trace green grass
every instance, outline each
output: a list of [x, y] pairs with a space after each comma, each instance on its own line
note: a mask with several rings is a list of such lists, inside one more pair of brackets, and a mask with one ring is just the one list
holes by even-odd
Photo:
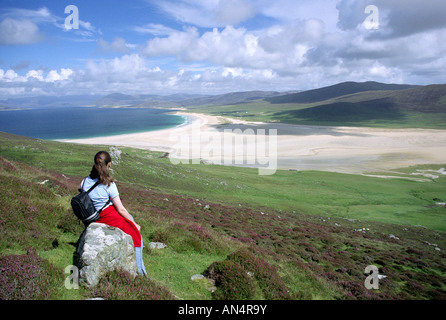
[[152, 249], [150, 254], [145, 260], [145, 264], [150, 266], [150, 277], [159, 283], [170, 289], [170, 291], [178, 297], [187, 300], [211, 300], [211, 291], [208, 290], [209, 286], [207, 281], [191, 281], [191, 275], [200, 274], [213, 262], [217, 260], [224, 259], [226, 255], [216, 255], [202, 254], [194, 252], [178, 253], [170, 248], [162, 249]]
[[[435, 198], [445, 201], [446, 177], [442, 176], [429, 182], [419, 182], [403, 179], [385, 179], [360, 175], [315, 171], [295, 171], [279, 170], [273, 175], [261, 177], [256, 169], [211, 165], [173, 164], [166, 158], [158, 158], [160, 153], [122, 147], [121, 164], [112, 167], [117, 181], [125, 181], [143, 188], [192, 196], [203, 200], [251, 207], [259, 210], [268, 209], [279, 210], [309, 214], [384, 222], [403, 225], [419, 225], [446, 233], [446, 219], [443, 208], [435, 205]], [[69, 144], [38, 140], [29, 140], [19, 143], [13, 140], [3, 140], [0, 154], [12, 159], [35, 165], [68, 175], [84, 176], [89, 174], [91, 158], [100, 147]], [[420, 166], [407, 169], [395, 169], [403, 177], [415, 177], [410, 175], [418, 169], [439, 169], [444, 166]], [[59, 151], [62, 145], [65, 151]], [[103, 149], [110, 150], [104, 145]]]
[[[173, 165], [158, 152], [118, 147], [122, 152], [119, 161], [111, 166], [124, 204], [142, 227], [144, 242], [163, 240], [168, 244], [167, 250], [145, 249], [144, 260], [153, 284], [140, 279], [133, 285], [114, 286], [112, 282], [119, 274], [110, 275], [97, 291], [113, 299], [146, 297], [168, 299], [173, 295], [182, 299], [213, 299], [206, 282], [189, 280], [192, 275], [202, 273], [214, 262], [224, 260], [241, 248], [249, 248], [259, 260], [275, 268], [291, 296], [297, 299], [385, 299], [390, 297], [400, 299], [438, 299], [446, 294], [443, 250], [446, 246], [446, 210], [434, 202], [446, 202], [446, 176], [421, 182], [398, 178], [386, 179], [358, 175], [313, 171], [278, 171], [273, 176], [259, 176], [255, 169], [209, 165]], [[0, 133], [0, 208], [0, 255], [24, 255], [29, 247], [34, 248], [40, 257], [59, 270], [56, 277], [54, 269], [44, 266], [58, 283], [52, 286], [52, 297], [63, 299], [83, 299], [96, 293], [85, 289], [67, 290], [63, 284], [65, 266], [72, 264], [75, 245], [82, 229], [72, 215], [69, 202], [82, 178], [90, 172], [93, 155], [101, 149], [110, 150], [104, 146], [88, 146], [30, 139]], [[389, 279], [378, 292], [363, 289], [364, 269], [367, 264], [376, 264]], [[418, 169], [438, 170], [442, 165], [395, 169], [401, 177], [410, 177]], [[256, 279], [254, 299], [264, 299], [274, 293], [261, 291], [264, 286]], [[426, 242], [437, 245], [443, 251], [438, 251]], [[389, 234], [396, 235], [400, 240], [390, 239]], [[367, 232], [355, 231], [367, 227]]]

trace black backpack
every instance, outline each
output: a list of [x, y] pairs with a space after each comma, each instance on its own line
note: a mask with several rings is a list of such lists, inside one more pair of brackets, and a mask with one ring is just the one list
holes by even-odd
[[89, 198], [89, 194], [99, 183], [99, 181], [94, 184], [88, 191], [84, 191], [83, 188], [84, 181], [82, 186], [79, 190], [80, 193], [71, 199], [71, 204], [73, 211], [77, 218], [83, 222], [85, 226], [99, 219], [100, 213], [105, 207], [109, 202], [106, 203], [100, 210], [96, 210], [92, 201], [90, 197]]

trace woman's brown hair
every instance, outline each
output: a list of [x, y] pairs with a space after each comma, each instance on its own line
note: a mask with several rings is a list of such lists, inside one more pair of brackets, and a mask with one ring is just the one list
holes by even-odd
[[108, 164], [111, 162], [111, 157], [109, 153], [105, 151], [100, 151], [95, 155], [94, 160], [94, 164], [92, 169], [90, 173], [90, 177], [91, 179], [95, 179], [97, 178], [100, 183], [109, 186], [114, 181], [112, 177], [110, 176]]

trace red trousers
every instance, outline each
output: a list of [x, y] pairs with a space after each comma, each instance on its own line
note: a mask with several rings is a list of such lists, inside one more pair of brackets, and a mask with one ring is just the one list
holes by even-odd
[[134, 245], [134, 247], [141, 247], [141, 235], [139, 231], [135, 225], [132, 221], [125, 218], [117, 211], [113, 205], [111, 205], [100, 213], [100, 218], [94, 222], [102, 223], [106, 224], [110, 226], [119, 228], [124, 232], [132, 237]]

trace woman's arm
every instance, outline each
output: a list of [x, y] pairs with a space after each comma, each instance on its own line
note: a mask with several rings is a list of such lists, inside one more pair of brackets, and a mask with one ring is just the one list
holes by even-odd
[[139, 230], [140, 230], [140, 226], [134, 222], [133, 218], [130, 215], [126, 209], [123, 205], [121, 201], [119, 196], [116, 196], [116, 197], [112, 199], [113, 204], [116, 209], [118, 212], [120, 214], [125, 218], [133, 222], [137, 228]]

